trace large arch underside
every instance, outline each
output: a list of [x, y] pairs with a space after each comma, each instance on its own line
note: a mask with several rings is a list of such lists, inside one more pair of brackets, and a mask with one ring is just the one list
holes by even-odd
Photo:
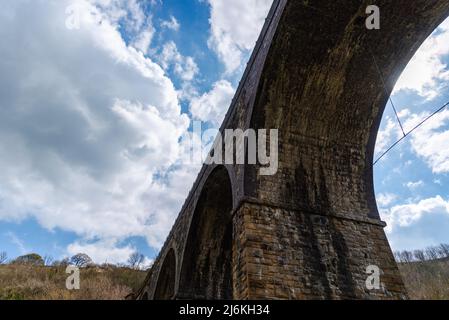
[[[335, 299], [374, 298], [406, 298], [406, 293], [380, 220], [373, 189], [372, 166], [374, 148], [379, 124], [387, 101], [398, 78], [420, 45], [449, 14], [449, 0], [344, 1], [280, 1], [283, 10], [260, 76], [251, 115], [250, 128], [279, 128], [279, 172], [273, 176], [260, 176], [257, 167], [245, 166], [245, 192], [256, 200], [257, 204], [247, 205], [247, 213], [241, 213], [244, 221], [260, 221], [261, 216], [272, 221], [274, 228], [258, 234], [269, 241], [269, 245], [256, 242], [245, 243], [254, 251], [265, 246], [264, 253], [268, 258], [275, 254], [277, 260], [266, 261], [269, 266], [275, 264], [278, 272], [287, 271], [288, 276], [278, 276], [263, 264], [255, 266], [255, 260], [245, 262], [242, 267], [251, 266], [251, 273], [260, 275], [256, 285], [267, 289], [265, 278], [275, 282], [274, 288], [262, 290], [254, 288], [250, 296], [259, 298], [266, 297]], [[381, 30], [368, 30], [365, 24], [367, 6], [374, 4], [380, 8]], [[383, 274], [383, 285], [377, 291], [366, 287], [367, 272], [371, 266], [378, 267]], [[262, 229], [264, 222], [255, 225]]]
[[[421, 44], [449, 14], [449, 0], [390, 0], [378, 1], [342, 0], [332, 1], [317, 0], [313, 1], [282, 1], [285, 6], [260, 77], [255, 101], [251, 114], [250, 128], [279, 128], [280, 144], [280, 171], [274, 176], [259, 176], [257, 167], [247, 165], [245, 192], [259, 198], [268, 198], [274, 202], [318, 212], [341, 213], [379, 219], [374, 197], [372, 178], [372, 162], [375, 143], [384, 108], [398, 78]], [[380, 9], [381, 30], [368, 30], [365, 25], [367, 5], [377, 4]], [[280, 192], [272, 193], [273, 184], [278, 188]]]

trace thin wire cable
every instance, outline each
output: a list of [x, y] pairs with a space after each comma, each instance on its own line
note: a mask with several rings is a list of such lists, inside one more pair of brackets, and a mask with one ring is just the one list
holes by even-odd
[[427, 117], [423, 120], [417, 125], [403, 136], [402, 138], [397, 141], [390, 147], [379, 157], [377, 159], [373, 164], [374, 167], [384, 156], [385, 156], [401, 142], [409, 136], [415, 131], [428, 121], [447, 107], [449, 106], [449, 102], [447, 102], [440, 108]]
[[385, 81], [379, 66], [375, 57], [369, 45], [367, 45], [375, 65], [380, 78], [382, 83], [382, 85], [386, 94], [389, 95], [389, 101], [395, 114], [396, 118], [398, 122], [404, 137], [406, 136], [406, 134], [399, 116], [391, 95], [387, 89]]

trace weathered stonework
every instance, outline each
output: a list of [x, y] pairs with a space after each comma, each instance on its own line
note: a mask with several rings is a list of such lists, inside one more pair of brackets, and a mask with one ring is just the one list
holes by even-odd
[[[234, 260], [238, 270], [244, 270], [247, 286], [242, 290], [235, 286], [235, 297], [241, 299], [351, 299], [364, 298], [368, 299], [389, 297], [401, 299], [406, 297], [400, 277], [383, 229], [384, 225], [378, 221], [356, 221], [336, 216], [330, 217], [259, 204], [246, 203], [238, 210], [235, 220], [235, 228], [236, 248], [242, 248], [239, 259]], [[380, 290], [368, 291], [365, 284], [367, 278], [366, 267], [375, 264], [383, 271], [382, 280], [384, 287]], [[234, 278], [240, 278], [238, 272]]]
[[[380, 219], [374, 195], [372, 165], [376, 136], [385, 105], [397, 79], [419, 46], [449, 13], [449, 0], [384, 0], [380, 1], [342, 0], [275, 0], [239, 87], [221, 129], [279, 129], [279, 172], [273, 176], [260, 176], [258, 166], [246, 165], [203, 167], [161, 252], [136, 298], [145, 299], [404, 299], [407, 295], [383, 229], [385, 225]], [[366, 7], [372, 4], [378, 5], [381, 11], [381, 30], [365, 29]], [[368, 290], [365, 283], [367, 278], [366, 269], [371, 264], [381, 269], [381, 290]]]

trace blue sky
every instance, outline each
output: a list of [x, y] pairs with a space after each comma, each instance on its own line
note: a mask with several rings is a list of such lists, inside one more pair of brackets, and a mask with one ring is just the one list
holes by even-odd
[[[36, 252], [59, 259], [84, 251], [97, 262], [124, 262], [136, 250], [146, 254], [148, 264], [159, 250], [199, 170], [199, 165], [182, 165], [187, 151], [180, 139], [190, 128], [191, 120], [200, 120], [215, 128], [221, 123], [271, 4], [271, 0], [151, 0], [146, 1], [130, 0], [8, 0], [0, 14], [0, 35], [4, 41], [0, 46], [0, 167], [0, 251], [6, 250], [11, 258], [29, 252]], [[449, 111], [444, 111], [379, 162], [375, 168], [375, 188], [382, 217], [389, 223], [388, 236], [394, 249], [412, 249], [449, 241], [449, 177]], [[406, 127], [410, 127], [449, 99], [449, 68], [449, 23], [445, 23], [423, 46], [400, 80], [393, 98]], [[377, 149], [378, 154], [398, 138], [398, 127], [391, 109], [387, 107], [381, 128]]]
[[[449, 179], [449, 109], [446, 108], [399, 145], [375, 166], [375, 185], [378, 204], [382, 218], [388, 223], [387, 235], [393, 248], [397, 250], [420, 248], [449, 242], [449, 191], [448, 187]], [[397, 109], [406, 132], [449, 101], [449, 20], [446, 20], [426, 41], [409, 64], [397, 84], [392, 99]], [[377, 155], [381, 154], [401, 136], [400, 128], [390, 103], [386, 109], [377, 142]]]

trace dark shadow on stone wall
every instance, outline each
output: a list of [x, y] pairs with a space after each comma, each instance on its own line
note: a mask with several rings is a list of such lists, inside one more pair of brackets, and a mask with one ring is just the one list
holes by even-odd
[[168, 253], [165, 259], [160, 272], [154, 298], [156, 300], [169, 300], [174, 298], [175, 291], [176, 271], [176, 259], [173, 248]]
[[233, 299], [232, 286], [232, 192], [231, 183], [227, 170], [223, 167], [218, 167], [211, 175], [203, 190], [194, 213], [185, 250], [179, 288], [180, 296], [186, 296], [197, 299]]

